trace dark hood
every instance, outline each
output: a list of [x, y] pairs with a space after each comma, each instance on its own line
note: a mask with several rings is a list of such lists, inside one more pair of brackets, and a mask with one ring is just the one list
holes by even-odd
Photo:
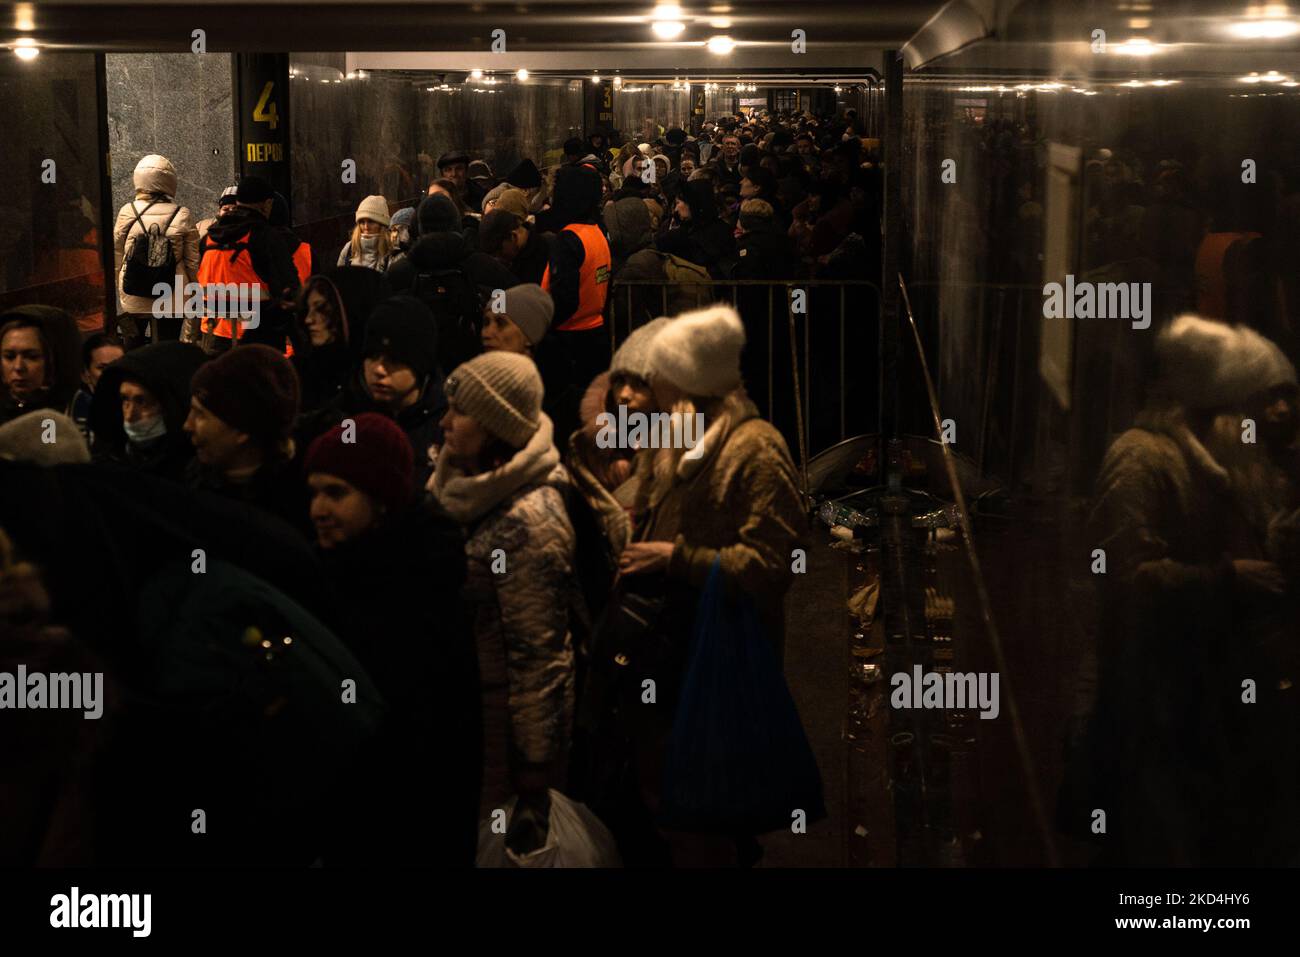
[[124, 379], [138, 382], [152, 393], [161, 403], [169, 443], [183, 443], [188, 447], [189, 441], [182, 428], [190, 407], [190, 382], [195, 372], [208, 358], [196, 345], [175, 341], [165, 341], [145, 346], [128, 353], [104, 369], [97, 384], [88, 422], [95, 439], [96, 450], [120, 451], [126, 444], [118, 389]]
[[[0, 315], [0, 328], [15, 319], [24, 319], [38, 326], [46, 353], [48, 386], [45, 396], [32, 407], [48, 407], [62, 411], [67, 407], [80, 386], [81, 362], [80, 348], [81, 335], [75, 320], [65, 311], [54, 306], [35, 304], [16, 307]], [[8, 391], [0, 379], [0, 396], [8, 398]]]
[[551, 208], [549, 212], [550, 225], [557, 230], [573, 223], [588, 223], [596, 220], [602, 195], [602, 185], [600, 175], [593, 169], [580, 165], [560, 167], [556, 172]]
[[[359, 360], [369, 315], [377, 304], [390, 296], [392, 291], [384, 273], [363, 266], [343, 266], [330, 269], [309, 279], [303, 291], [299, 316], [299, 323], [305, 314], [306, 296], [311, 289], [317, 288], [332, 300], [340, 321], [343, 341], [346, 345], [349, 356]], [[312, 347], [304, 329], [299, 330], [303, 351], [310, 351]], [[299, 344], [295, 342], [295, 353], [300, 349]]]
[[250, 229], [259, 226], [269, 226], [268, 220], [258, 211], [248, 207], [236, 206], [233, 210], [217, 220], [210, 226], [207, 235], [212, 237], [213, 242], [224, 245], [235, 242], [245, 235]]
[[409, 257], [415, 268], [424, 270], [457, 268], [471, 253], [472, 249], [463, 235], [458, 232], [437, 232], [420, 236], [410, 251]]
[[444, 232], [453, 232], [461, 229], [462, 218], [454, 202], [446, 195], [439, 193], [422, 200], [418, 208], [416, 220], [418, 236], [422, 236]]

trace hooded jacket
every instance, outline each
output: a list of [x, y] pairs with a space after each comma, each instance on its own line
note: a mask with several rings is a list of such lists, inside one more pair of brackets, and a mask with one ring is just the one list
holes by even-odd
[[[544, 414], [533, 438], [509, 462], [489, 472], [468, 476], [443, 455], [428, 487], [447, 515], [467, 527], [467, 576], [463, 596], [469, 606], [479, 652], [484, 734], [484, 783], [479, 811], [484, 817], [512, 795], [511, 772], [522, 767], [547, 768], [554, 783], [562, 781], [574, 705], [574, 658], [568, 613], [577, 588], [574, 579], [575, 536], [564, 505], [570, 480], [553, 442], [551, 421]], [[508, 556], [505, 570], [497, 574], [499, 548]]]
[[[190, 380], [208, 357], [197, 346], [176, 341], [163, 341], [129, 352], [104, 370], [97, 385], [89, 419], [95, 461], [119, 464], [181, 482], [188, 464], [193, 457], [193, 446], [183, 427], [190, 408]], [[161, 404], [167, 434], [143, 447], [130, 442], [124, 431], [119, 388], [126, 379], [138, 383], [150, 392]]]
[[412, 287], [418, 273], [436, 270], [461, 270], [480, 291], [510, 288], [520, 282], [507, 267], [492, 257], [477, 250], [458, 228], [454, 206], [449, 199], [439, 194], [422, 200], [417, 215], [420, 234], [406, 257], [392, 263], [387, 275], [394, 292], [404, 292]]
[[[345, 385], [351, 372], [361, 361], [367, 320], [375, 305], [389, 296], [392, 291], [384, 274], [362, 266], [345, 266], [328, 270], [309, 279], [301, 300], [298, 319], [292, 327], [293, 363], [298, 374], [302, 392], [301, 405], [303, 412], [311, 412], [333, 399]], [[302, 319], [306, 313], [306, 296], [314, 287], [329, 299], [339, 320], [339, 332], [334, 341], [324, 346], [313, 346]]]
[[66, 311], [53, 306], [34, 304], [21, 306], [0, 315], [0, 329], [17, 318], [37, 328], [43, 347], [46, 365], [46, 387], [21, 401], [10, 393], [4, 380], [0, 377], [0, 423], [6, 422], [35, 408], [50, 408], [68, 414], [80, 384], [81, 361], [80, 352], [81, 335], [75, 321]]
[[177, 174], [170, 160], [157, 154], [144, 157], [136, 166], [133, 176], [136, 199], [119, 210], [113, 232], [117, 286], [123, 313], [151, 314], [154, 300], [150, 298], [127, 295], [121, 290], [125, 264], [137, 238], [144, 233], [132, 210], [138, 211], [145, 228], [157, 224], [160, 230], [165, 227], [183, 284], [196, 280], [200, 260], [198, 234], [189, 208], [177, 206], [174, 201], [177, 189]]
[[706, 181], [698, 180], [684, 184], [679, 198], [691, 209], [691, 218], [671, 229], [672, 220], [666, 217], [655, 243], [661, 251], [676, 255], [707, 268], [713, 278], [720, 279], [722, 266], [735, 251], [735, 240], [732, 227], [719, 218], [711, 184]]

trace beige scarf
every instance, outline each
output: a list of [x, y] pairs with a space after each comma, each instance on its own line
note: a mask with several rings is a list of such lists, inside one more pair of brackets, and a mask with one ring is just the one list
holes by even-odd
[[539, 427], [527, 444], [507, 462], [488, 472], [469, 474], [450, 460], [445, 446], [440, 450], [435, 470], [426, 487], [435, 497], [449, 516], [462, 524], [469, 524], [486, 514], [505, 499], [521, 488], [544, 480], [560, 460], [560, 455], [553, 442], [553, 424], [545, 414], [541, 414]]

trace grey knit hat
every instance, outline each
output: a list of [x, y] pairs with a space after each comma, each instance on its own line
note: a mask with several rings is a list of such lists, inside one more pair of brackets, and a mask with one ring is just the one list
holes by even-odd
[[524, 448], [540, 426], [541, 406], [544, 392], [542, 380], [532, 359], [520, 354], [495, 351], [482, 354], [458, 366], [446, 380], [444, 390], [446, 397], [457, 410], [473, 418], [489, 432], [515, 448]]
[[519, 284], [504, 290], [504, 314], [522, 330], [530, 345], [536, 345], [545, 335], [549, 328], [554, 312], [554, 305], [550, 294], [535, 283]]
[[648, 381], [650, 376], [649, 349], [652, 340], [665, 325], [670, 321], [670, 317], [660, 317], [635, 329], [613, 355], [609, 371], [611, 375], [626, 374]]
[[0, 459], [49, 466], [64, 463], [85, 464], [91, 460], [86, 440], [72, 419], [52, 409], [37, 409], [13, 419], [0, 427]]

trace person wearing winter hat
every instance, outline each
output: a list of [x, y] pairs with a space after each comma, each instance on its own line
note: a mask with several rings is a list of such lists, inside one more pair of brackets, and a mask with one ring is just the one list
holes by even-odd
[[195, 452], [183, 427], [191, 407], [191, 380], [208, 358], [194, 343], [164, 342], [146, 346], [127, 354], [107, 368], [100, 377], [88, 417], [95, 459], [182, 483]]
[[481, 251], [495, 258], [507, 267], [518, 282], [540, 284], [549, 264], [551, 249], [549, 234], [539, 233], [524, 217], [508, 211], [501, 206], [496, 206], [484, 218], [480, 232]]
[[190, 409], [183, 426], [195, 449], [195, 458], [186, 474], [191, 487], [215, 492], [244, 501], [279, 517], [303, 531], [307, 524], [305, 497], [300, 480], [291, 464], [296, 449], [290, 433], [299, 407], [299, 381], [291, 362], [276, 350], [260, 344], [241, 345], [200, 366], [190, 382]]
[[[686, 665], [686, 640], [696, 604], [717, 560], [728, 591], [753, 601], [764, 629], [780, 653], [784, 624], [784, 595], [791, 583], [789, 555], [808, 535], [805, 508], [794, 466], [781, 435], [760, 417], [741, 386], [740, 360], [745, 330], [734, 308], [720, 304], [679, 316], [661, 325], [650, 340], [645, 360], [657, 408], [690, 417], [703, 415], [703, 432], [677, 448], [650, 449], [636, 459], [638, 486], [634, 512], [644, 515], [635, 540], [621, 553], [619, 567], [622, 577], [656, 583], [667, 603], [664, 620], [677, 645], [657, 679], [657, 704], [638, 708], [634, 734], [635, 767], [656, 768], [666, 745]], [[731, 863], [755, 850], [751, 839], [739, 845], [669, 834], [674, 859], [715, 851], [717, 863]], [[658, 776], [645, 774], [640, 784], [649, 794], [659, 794]], [[745, 835], [743, 824], [724, 829], [732, 837]]]
[[[415, 502], [411, 448], [401, 429], [388, 417], [367, 411], [314, 440], [303, 465], [312, 500], [310, 508], [325, 578], [336, 601], [327, 623], [356, 657], [384, 699], [388, 711], [365, 765], [360, 801], [343, 858], [347, 864], [396, 865], [413, 855], [436, 866], [473, 867], [475, 857], [482, 764], [481, 712], [477, 647], [461, 596], [466, 561], [460, 527]], [[434, 835], [413, 837], [391, 802], [399, 807], [422, 807], [446, 823]]]
[[527, 220], [530, 215], [527, 195], [524, 191], [510, 186], [505, 183], [487, 192], [483, 198], [482, 211], [486, 215], [495, 210], [502, 210], [511, 213], [522, 220]]
[[422, 484], [432, 469], [428, 450], [443, 440], [439, 421], [447, 408], [438, 363], [439, 327], [431, 311], [420, 299], [400, 293], [374, 305], [365, 327], [360, 360], [339, 394], [313, 413], [300, 418], [295, 434], [304, 446], [340, 422], [366, 412], [377, 412], [393, 419], [406, 435], [414, 457], [414, 478]]
[[505, 182], [510, 185], [526, 192], [539, 189], [543, 185], [540, 171], [532, 159], [524, 158], [506, 175]]
[[368, 267], [382, 272], [387, 269], [393, 249], [389, 236], [391, 221], [387, 201], [382, 195], [371, 195], [364, 198], [356, 212], [356, 223], [350, 239], [341, 250], [337, 262], [338, 266], [356, 265]]
[[[199, 238], [190, 210], [174, 202], [178, 184], [177, 172], [170, 160], [161, 155], [150, 154], [139, 161], [133, 173], [134, 199], [119, 210], [113, 232], [113, 243], [119, 300], [118, 325], [129, 351], [145, 342], [147, 329], [152, 329], [154, 341], [179, 338], [182, 322], [181, 310], [174, 310], [174, 317], [154, 318], [153, 278], [137, 267], [135, 254], [138, 242], [148, 243], [149, 231], [155, 226], [169, 244], [180, 286], [196, 280], [200, 263]], [[176, 281], [171, 275], [162, 280], [170, 284]]]
[[416, 211], [416, 207], [404, 207], [392, 215], [390, 223], [389, 238], [393, 260], [408, 253], [414, 239], [414, 235]]
[[[392, 263], [387, 274], [393, 290], [432, 297], [441, 289], [436, 306], [444, 326], [440, 346], [447, 354], [439, 357], [444, 371], [478, 351], [477, 334], [468, 339], [460, 334], [463, 328], [477, 327], [480, 309], [478, 300], [489, 291], [513, 286], [517, 281], [506, 266], [477, 248], [477, 225], [471, 242], [450, 196], [439, 193], [422, 199], [417, 212], [418, 236], [408, 255]], [[460, 273], [465, 281], [450, 283], [458, 289], [448, 290], [450, 275]], [[454, 324], [447, 313], [453, 308], [459, 310]]]
[[452, 150], [441, 155], [437, 162], [439, 177], [449, 180], [453, 183], [457, 194], [462, 202], [467, 202], [468, 171], [470, 163], [470, 156], [462, 150]]
[[1088, 803], [1118, 809], [1104, 865], [1235, 866], [1283, 863], [1277, 848], [1296, 845], [1294, 813], [1279, 811], [1295, 794], [1278, 774], [1277, 749], [1292, 750], [1294, 722], [1276, 720], [1265, 701], [1241, 714], [1233, 692], [1207, 693], [1223, 675], [1251, 675], [1261, 688], [1275, 686], [1293, 672], [1277, 650], [1290, 645], [1294, 626], [1286, 624], [1294, 580], [1270, 548], [1277, 523], [1294, 525], [1295, 484], [1277, 464], [1277, 452], [1295, 446], [1296, 371], [1277, 347], [1251, 329], [1185, 315], [1172, 320], [1157, 337], [1158, 378], [1147, 405], [1105, 454], [1095, 488], [1087, 539], [1109, 556], [1107, 574], [1099, 578], [1098, 705], [1090, 722]]
[[[477, 357], [455, 369], [446, 382], [451, 407], [443, 421], [446, 438], [428, 487], [441, 510], [468, 529], [466, 596], [479, 650], [485, 752], [480, 811], [483, 818], [515, 794], [531, 816], [546, 817], [548, 788], [564, 781], [574, 700], [574, 652], [569, 626], [568, 597], [572, 593], [575, 538], [565, 505], [570, 480], [553, 441], [552, 423], [542, 410], [543, 386], [533, 362], [525, 356], [495, 351]], [[509, 555], [506, 574], [497, 574], [499, 550], [505, 544]]]
[[502, 295], [493, 299], [484, 308], [482, 338], [484, 352], [502, 351], [526, 355], [542, 340], [549, 328], [554, 311], [554, 306], [550, 296], [537, 284], [521, 284], [502, 291]]

